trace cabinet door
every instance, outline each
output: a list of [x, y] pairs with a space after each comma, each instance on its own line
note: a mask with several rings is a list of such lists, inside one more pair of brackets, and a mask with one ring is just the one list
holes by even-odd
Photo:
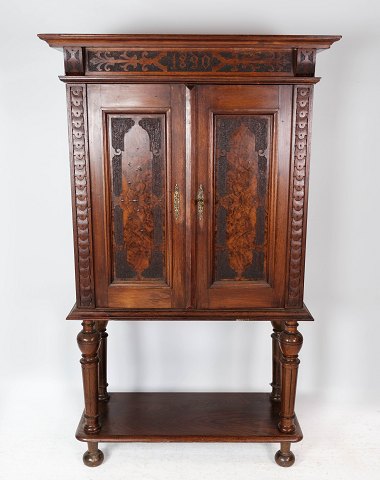
[[197, 90], [197, 169], [195, 190], [196, 202], [196, 303], [198, 308], [236, 308], [282, 307], [284, 303], [284, 290], [286, 278], [286, 242], [288, 218], [290, 141], [291, 133], [291, 110], [292, 86], [261, 85], [245, 86], [199, 86]]
[[97, 307], [132, 308], [165, 308], [180, 307], [184, 305], [184, 242], [185, 156], [184, 87], [176, 85], [88, 85], [89, 141], [93, 219], [96, 303]]

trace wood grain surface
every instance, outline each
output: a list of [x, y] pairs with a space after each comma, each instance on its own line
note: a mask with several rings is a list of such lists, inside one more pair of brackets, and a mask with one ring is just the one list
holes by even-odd
[[109, 402], [101, 404], [100, 409], [101, 432], [89, 436], [83, 429], [83, 416], [79, 424], [76, 436], [80, 441], [113, 442], [139, 441], [146, 442], [275, 442], [285, 441], [296, 442], [302, 440], [302, 432], [296, 420], [297, 430], [291, 434], [281, 434], [277, 428], [279, 409], [278, 402], [271, 402], [269, 394], [265, 393], [137, 393], [111, 393]]

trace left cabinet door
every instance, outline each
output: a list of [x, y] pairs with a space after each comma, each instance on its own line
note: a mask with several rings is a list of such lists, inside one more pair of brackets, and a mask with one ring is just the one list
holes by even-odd
[[184, 294], [185, 196], [185, 87], [180, 85], [137, 85], [133, 84], [105, 85], [87, 86], [89, 154], [90, 163], [93, 237], [96, 307], [143, 309], [158, 308], [179, 308], [185, 306]]

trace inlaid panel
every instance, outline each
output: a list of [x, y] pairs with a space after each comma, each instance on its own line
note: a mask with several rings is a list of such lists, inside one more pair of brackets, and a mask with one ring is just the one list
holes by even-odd
[[215, 186], [215, 214], [214, 223], [215, 227], [214, 246], [214, 280], [254, 281], [266, 279], [268, 179], [271, 127], [271, 117], [263, 115], [215, 115], [214, 122], [215, 148], [214, 152]]
[[165, 176], [165, 114], [123, 114], [121, 115], [109, 115], [108, 121], [109, 129], [109, 141], [111, 168], [112, 249], [113, 281], [165, 280]]

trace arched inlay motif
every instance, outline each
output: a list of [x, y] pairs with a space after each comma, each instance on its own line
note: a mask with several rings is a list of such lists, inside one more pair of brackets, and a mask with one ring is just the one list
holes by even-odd
[[216, 230], [214, 247], [215, 255], [214, 263], [215, 267], [214, 276], [215, 280], [260, 280], [265, 279], [266, 241], [266, 218], [268, 183], [268, 156], [270, 137], [270, 117], [253, 115], [217, 115], [215, 119], [215, 136], [216, 140], [215, 159], [215, 226]]
[[164, 120], [163, 115], [142, 116], [134, 115], [111, 116], [110, 123], [112, 170], [113, 247], [113, 274], [114, 280], [137, 280], [164, 279], [164, 249], [163, 245], [165, 228], [164, 201], [164, 186], [162, 182], [164, 178], [164, 153], [162, 149], [165, 144], [163, 136]]

